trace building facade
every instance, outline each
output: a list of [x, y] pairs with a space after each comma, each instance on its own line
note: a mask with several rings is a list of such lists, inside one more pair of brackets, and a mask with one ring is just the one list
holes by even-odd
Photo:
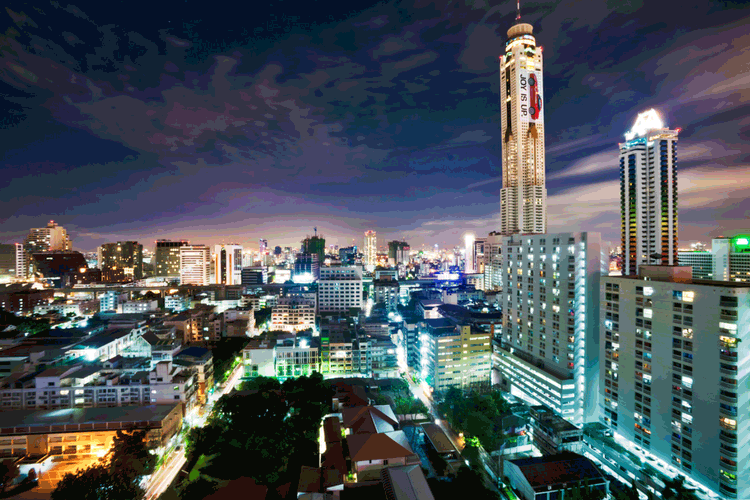
[[677, 160], [676, 149], [678, 131], [665, 128], [656, 111], [652, 109], [638, 115], [634, 126], [625, 136], [627, 142], [619, 144], [620, 193], [621, 203], [621, 234], [623, 254], [622, 275], [637, 275], [639, 265], [659, 264], [676, 266], [678, 260], [678, 220], [676, 164]]
[[44, 228], [32, 228], [24, 243], [24, 249], [29, 254], [52, 251], [68, 251], [72, 250], [72, 244], [66, 230], [52, 221]]
[[543, 70], [542, 49], [536, 45], [532, 25], [519, 22], [508, 30], [504, 55], [500, 57], [500, 73], [502, 152], [502, 167], [503, 177], [500, 195], [501, 215], [501, 234], [520, 233], [544, 233], [546, 229], [545, 145], [544, 130]]
[[601, 420], [616, 433], [685, 474], [723, 498], [747, 499], [750, 494], [750, 477], [744, 473], [750, 453], [746, 445], [750, 430], [750, 419], [747, 415], [750, 395], [745, 389], [750, 381], [745, 362], [750, 357], [750, 284], [693, 280], [689, 267], [663, 266], [642, 266], [638, 277], [603, 277], [600, 294], [603, 307], [599, 321], [602, 329], [601, 360]]
[[214, 280], [215, 284], [232, 285], [242, 284], [242, 246], [233, 244], [223, 245], [215, 245], [214, 252], [214, 271], [215, 273]]
[[377, 237], [375, 231], [366, 231], [364, 238], [364, 259], [365, 269], [369, 272], [373, 272], [377, 264]]
[[180, 257], [180, 285], [209, 285], [209, 277], [210, 251], [208, 246], [202, 245], [187, 245], [179, 247]]
[[102, 272], [102, 280], [106, 282], [128, 282], [143, 279], [143, 245], [135, 241], [125, 241], [121, 242], [102, 244], [98, 249], [98, 265]]
[[181, 241], [159, 240], [156, 242], [155, 255], [155, 272], [157, 277], [162, 277], [166, 278], [179, 279], [180, 275], [180, 247], [189, 245], [189, 241]]
[[455, 325], [444, 319], [424, 321], [420, 330], [420, 351], [421, 377], [434, 392], [441, 393], [452, 387], [463, 389], [489, 387], [492, 366], [491, 357], [492, 348], [490, 335], [483, 331], [475, 330], [469, 325]]
[[320, 313], [341, 312], [347, 312], [353, 309], [362, 309], [363, 286], [361, 266], [333, 266], [320, 268], [320, 279], [318, 283], [318, 305]]
[[503, 316], [500, 346], [494, 354], [494, 362], [500, 373], [501, 388], [535, 404], [544, 404], [575, 424], [598, 420], [597, 394], [599, 379], [599, 351], [598, 320], [600, 279], [608, 267], [601, 248], [600, 233], [582, 232], [535, 235], [515, 235], [503, 238], [502, 251], [505, 287], [501, 300]]
[[273, 308], [271, 318], [271, 331], [278, 331], [297, 332], [307, 330], [312, 330], [315, 326], [315, 301], [312, 301], [297, 297], [281, 297]]

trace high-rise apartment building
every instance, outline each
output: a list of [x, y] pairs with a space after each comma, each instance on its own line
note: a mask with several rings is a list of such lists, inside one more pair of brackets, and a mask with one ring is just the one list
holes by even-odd
[[375, 231], [366, 231], [364, 239], [364, 259], [365, 269], [369, 272], [373, 272], [377, 264], [377, 237]]
[[500, 291], [503, 287], [502, 236], [499, 232], [491, 232], [487, 237], [483, 239], [483, 257], [482, 261], [484, 276], [483, 284], [486, 291]]
[[25, 279], [28, 275], [28, 264], [27, 255], [24, 250], [23, 245], [19, 243], [13, 244], [0, 244], [0, 279], [10, 280]]
[[642, 265], [638, 276], [611, 276], [602, 278], [600, 324], [602, 328], [600, 379], [602, 421], [616, 433], [685, 474], [725, 499], [745, 499], [750, 497], [750, 477], [745, 473], [750, 451], [746, 445], [750, 430], [748, 413], [750, 374], [744, 365], [750, 354], [750, 284], [698, 280], [692, 279], [690, 267]]
[[186, 245], [180, 247], [180, 284], [185, 285], [209, 285], [209, 269], [211, 260], [210, 255], [210, 248], [205, 245]]
[[234, 244], [222, 245], [215, 245], [214, 254], [214, 270], [215, 274], [214, 279], [216, 284], [237, 285], [242, 283], [242, 246]]
[[259, 238], [259, 252], [261, 255], [265, 255], [267, 253], [268, 249], [268, 240], [266, 239], [261, 238], [260, 240]]
[[98, 249], [98, 264], [102, 274], [102, 280], [106, 282], [128, 282], [141, 279], [143, 278], [143, 245], [135, 241], [125, 241], [121, 242], [102, 244]]
[[546, 229], [545, 145], [544, 130], [543, 73], [542, 48], [536, 45], [532, 25], [524, 23], [519, 23], [508, 29], [504, 55], [500, 57], [500, 95], [502, 143], [502, 188], [500, 194], [501, 216], [501, 233], [507, 234], [520, 233], [544, 233]]
[[72, 247], [71, 241], [65, 229], [54, 222], [52, 220], [45, 228], [32, 228], [24, 243], [24, 247], [27, 253], [31, 254], [35, 253], [51, 251], [70, 251]]
[[652, 109], [639, 114], [633, 127], [625, 136], [627, 142], [619, 144], [620, 193], [621, 203], [621, 233], [623, 252], [622, 275], [637, 275], [639, 265], [676, 265], [678, 261], [677, 179], [676, 172], [676, 146], [679, 130], [667, 130], [656, 111]]
[[465, 257], [464, 270], [465, 274], [471, 274], [476, 272], [475, 261], [475, 238], [473, 234], [467, 234], [464, 239], [465, 241]]
[[347, 312], [353, 309], [362, 309], [363, 284], [362, 275], [362, 266], [333, 266], [320, 268], [320, 278], [318, 282], [318, 300], [320, 313], [333, 312]]
[[534, 404], [544, 404], [575, 424], [599, 420], [597, 400], [599, 377], [599, 287], [602, 274], [606, 274], [607, 262], [602, 253], [600, 233], [582, 232], [533, 235], [515, 235], [503, 237], [502, 248], [503, 276], [501, 345], [494, 354], [493, 362], [500, 371], [502, 388]]
[[181, 241], [159, 240], [156, 242], [155, 257], [155, 268], [156, 276], [159, 277], [178, 279], [180, 275], [180, 247], [189, 245], [189, 241]]
[[389, 266], [397, 266], [409, 262], [409, 257], [410, 247], [408, 243], [404, 241], [392, 241], [388, 243], [389, 250], [388, 257]]
[[310, 300], [299, 297], [281, 297], [273, 308], [271, 318], [271, 331], [279, 331], [298, 332], [306, 330], [312, 330], [315, 325], [315, 314], [316, 304], [315, 300]]

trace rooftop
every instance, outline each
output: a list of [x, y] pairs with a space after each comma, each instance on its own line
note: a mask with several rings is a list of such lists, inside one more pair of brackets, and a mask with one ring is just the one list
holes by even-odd
[[349, 448], [352, 462], [358, 462], [366, 460], [379, 460], [406, 457], [414, 454], [403, 431], [393, 431], [391, 432], [368, 434], [354, 434], [347, 437], [347, 441]]
[[94, 408], [75, 408], [52, 410], [9, 410], [0, 412], [0, 428], [27, 427], [92, 423], [141, 422], [162, 422], [177, 405], [149, 405], [146, 406], [104, 407]]
[[556, 455], [518, 459], [509, 461], [519, 468], [521, 472], [534, 490], [546, 491], [548, 486], [560, 485], [566, 483], [582, 481], [586, 479], [601, 481], [606, 480], [597, 467], [587, 458], [572, 452], [565, 452]]

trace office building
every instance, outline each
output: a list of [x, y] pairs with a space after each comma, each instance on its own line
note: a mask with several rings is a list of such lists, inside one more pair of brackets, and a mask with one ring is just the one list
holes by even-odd
[[294, 268], [292, 279], [295, 283], [311, 283], [319, 278], [321, 261], [319, 259], [318, 254], [298, 254], [295, 259]]
[[80, 252], [74, 251], [51, 251], [47, 252], [35, 253], [31, 255], [30, 266], [36, 276], [43, 278], [56, 288], [72, 287], [78, 281], [77, 277], [87, 272], [87, 264], [85, 258]]
[[746, 445], [750, 430], [750, 420], [746, 411], [750, 397], [746, 388], [750, 382], [750, 375], [745, 367], [750, 341], [750, 284], [694, 280], [689, 267], [643, 265], [638, 276], [611, 276], [602, 278], [601, 301], [602, 342], [600, 348], [602, 421], [617, 434], [726, 499], [746, 499], [750, 494], [750, 477], [744, 472], [750, 453]]
[[242, 246], [234, 244], [222, 245], [215, 245], [214, 252], [214, 278], [215, 284], [232, 285], [236, 285], [241, 284], [242, 260]]
[[392, 241], [388, 243], [389, 250], [388, 259], [389, 265], [395, 267], [401, 264], [405, 264], [409, 262], [409, 258], [410, 248], [409, 244], [403, 241]]
[[301, 249], [301, 253], [306, 254], [315, 254], [318, 258], [318, 262], [322, 264], [325, 260], [326, 250], [324, 237], [315, 235], [311, 237], [309, 236], [302, 241]]
[[500, 73], [502, 152], [502, 186], [500, 194], [501, 222], [500, 232], [504, 234], [521, 233], [545, 233], [547, 195], [545, 183], [545, 152], [542, 48], [536, 45], [532, 25], [518, 22], [508, 30], [504, 54], [500, 59]]
[[35, 307], [49, 304], [53, 299], [54, 295], [54, 291], [50, 289], [41, 289], [34, 287], [32, 283], [11, 283], [9, 284], [0, 284], [0, 309], [19, 315], [29, 315], [34, 313]]
[[249, 266], [251, 267], [246, 267], [241, 270], [241, 283], [243, 286], [262, 285], [268, 283], [268, 268], [264, 266]]
[[268, 240], [266, 239], [260, 238], [259, 241], [259, 252], [261, 256], [266, 254], [268, 250]]
[[358, 248], [355, 246], [348, 247], [343, 247], [338, 249], [338, 253], [339, 259], [343, 265], [353, 265], [357, 262], [358, 254]]
[[377, 236], [375, 231], [366, 231], [364, 239], [364, 258], [365, 270], [369, 272], [373, 272], [377, 264]]
[[0, 244], [0, 280], [18, 280], [25, 279], [28, 275], [28, 264], [27, 255], [24, 250], [23, 245], [19, 243], [13, 244]]
[[179, 279], [180, 275], [180, 247], [189, 245], [189, 241], [181, 241], [159, 240], [156, 242], [155, 257], [155, 271], [157, 277], [161, 277], [175, 279]]
[[208, 246], [202, 245], [186, 245], [180, 247], [180, 285], [209, 285], [209, 280], [210, 250]]
[[681, 266], [686, 266], [691, 267], [693, 278], [707, 280], [713, 279], [713, 263], [714, 257], [711, 251], [694, 251], [678, 251], [678, 264]]
[[637, 275], [639, 265], [659, 264], [664, 265], [676, 265], [678, 261], [677, 187], [676, 166], [677, 161], [676, 146], [679, 130], [667, 130], [656, 111], [652, 109], [639, 114], [633, 127], [625, 136], [627, 141], [619, 144], [620, 193], [621, 203], [621, 233], [623, 252], [622, 275]]
[[486, 389], [490, 386], [491, 362], [491, 336], [486, 332], [474, 329], [469, 325], [456, 325], [445, 318], [420, 322], [420, 375], [434, 393], [442, 393], [453, 386], [462, 389]]
[[545, 404], [576, 425], [598, 420], [599, 346], [598, 323], [600, 277], [606, 273], [607, 263], [602, 253], [600, 233], [582, 232], [535, 235], [516, 235], [504, 237], [502, 244], [503, 268], [505, 272], [501, 304], [503, 314], [501, 344], [493, 355], [495, 365], [500, 371], [501, 388], [534, 404]]
[[354, 309], [361, 309], [363, 291], [362, 266], [333, 266], [331, 267], [321, 267], [320, 272], [320, 278], [318, 284], [318, 304], [320, 313], [341, 312], [348, 312]]
[[44, 228], [35, 228], [31, 229], [24, 243], [24, 248], [28, 254], [53, 251], [68, 251], [72, 250], [71, 240], [68, 235], [66, 230], [52, 221]]
[[125, 241], [121, 242], [102, 244], [98, 249], [98, 264], [102, 274], [102, 281], [110, 283], [130, 282], [143, 279], [143, 246], [135, 241]]
[[280, 297], [273, 308], [271, 318], [271, 331], [278, 331], [297, 332], [307, 330], [312, 330], [315, 326], [315, 310], [316, 306], [315, 301], [304, 299], [300, 297]]

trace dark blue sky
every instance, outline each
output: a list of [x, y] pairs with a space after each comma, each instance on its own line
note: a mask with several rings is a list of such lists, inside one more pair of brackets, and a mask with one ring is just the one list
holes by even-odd
[[[500, 182], [497, 59], [515, 15], [515, 2], [338, 2], [274, 0], [270, 3], [142, 2], [57, 2], [36, 6], [11, 0], [0, 14], [0, 121], [0, 242], [21, 241], [30, 227], [41, 227], [52, 218], [69, 229], [76, 249], [89, 250], [104, 242], [135, 238], [151, 246], [156, 238], [184, 238], [203, 243], [236, 242], [254, 247], [261, 236], [274, 245], [294, 245], [316, 225], [332, 244], [361, 244], [363, 230], [375, 229], [382, 240], [405, 237], [411, 244], [459, 244], [465, 231], [482, 235], [497, 228]], [[654, 106], [670, 127], [679, 128], [680, 241], [687, 242], [745, 231], [750, 210], [750, 33], [750, 8], [741, 3], [663, 1], [655, 4], [593, 0], [582, 2], [523, 2], [522, 19], [534, 25], [537, 43], [544, 47], [549, 231], [592, 230], [617, 245], [619, 236], [617, 145], [640, 111]]]

